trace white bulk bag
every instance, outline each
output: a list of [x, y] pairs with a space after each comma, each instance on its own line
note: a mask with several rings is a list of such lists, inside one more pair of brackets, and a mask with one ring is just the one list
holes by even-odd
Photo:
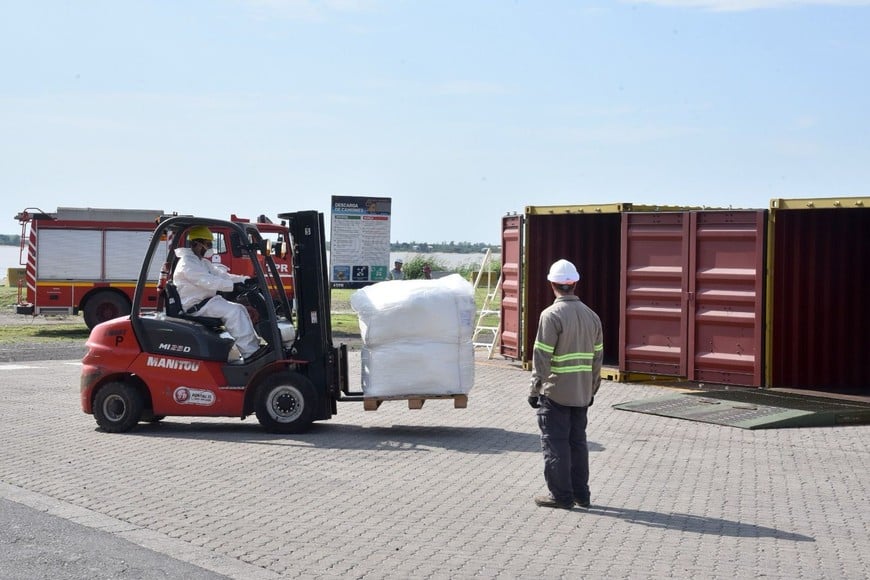
[[442, 279], [430, 280], [385, 281], [364, 288], [351, 295], [351, 306], [358, 315], [364, 347], [362, 353], [362, 374], [363, 392], [367, 396], [444, 395], [468, 393], [473, 383], [474, 365], [474, 349], [471, 340], [476, 309], [472, 285], [455, 273]]
[[369, 347], [410, 339], [433, 339], [443, 342], [457, 342], [470, 341], [473, 333], [473, 322], [476, 311], [472, 285], [457, 274], [434, 280], [401, 280], [381, 282], [364, 288], [354, 293], [350, 300], [351, 306], [358, 315], [362, 340]]
[[452, 344], [433, 342], [410, 342], [380, 345], [374, 348], [362, 347], [362, 388], [365, 396], [443, 395], [468, 394], [474, 382], [474, 352], [472, 343]]

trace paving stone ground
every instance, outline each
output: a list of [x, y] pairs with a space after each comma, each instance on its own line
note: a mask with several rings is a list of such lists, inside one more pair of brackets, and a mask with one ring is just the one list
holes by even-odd
[[[105, 434], [78, 407], [78, 361], [0, 363], [0, 497], [66, 518], [232, 578], [755, 578], [867, 578], [870, 574], [870, 426], [753, 431], [616, 410], [612, 404], [670, 393], [665, 387], [605, 382], [590, 415], [592, 509], [563, 511], [535, 507], [531, 497], [545, 492], [539, 439], [534, 414], [525, 401], [529, 373], [509, 361], [479, 358], [467, 409], [455, 409], [448, 400], [429, 400], [421, 410], [409, 410], [404, 402], [386, 402], [376, 411], [364, 411], [361, 403], [340, 403], [338, 416], [302, 435], [281, 436], [264, 433], [252, 416], [246, 420], [174, 418], [124, 434]], [[351, 366], [358, 386], [359, 352], [353, 351]]]

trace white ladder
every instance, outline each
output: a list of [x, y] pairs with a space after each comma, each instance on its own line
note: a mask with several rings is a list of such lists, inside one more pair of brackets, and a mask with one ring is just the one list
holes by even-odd
[[[487, 249], [474, 284], [475, 295], [480, 286], [482, 278], [486, 273], [487, 281], [487, 293], [484, 299], [481, 309], [477, 311], [478, 317], [472, 339], [473, 346], [486, 348], [488, 352], [488, 359], [492, 358], [494, 348], [500, 343], [501, 333], [501, 310], [493, 308], [494, 299], [500, 294], [502, 283], [502, 275], [500, 274], [494, 288], [491, 288], [491, 276], [487, 267], [491, 258], [491, 250]], [[487, 324], [485, 319], [496, 315], [497, 321], [495, 325]]]

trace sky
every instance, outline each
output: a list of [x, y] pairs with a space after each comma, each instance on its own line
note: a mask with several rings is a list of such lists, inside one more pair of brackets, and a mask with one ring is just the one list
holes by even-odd
[[532, 206], [630, 203], [650, 205], [768, 208], [773, 198], [864, 197], [870, 185], [870, 0], [575, 0], [431, 0], [226, 0], [102, 1], [0, 0], [0, 233], [21, 233], [14, 216], [25, 208], [94, 207], [153, 209], [227, 219], [313, 209], [329, 214], [332, 195], [392, 198], [391, 240], [407, 242], [500, 242], [501, 217]]

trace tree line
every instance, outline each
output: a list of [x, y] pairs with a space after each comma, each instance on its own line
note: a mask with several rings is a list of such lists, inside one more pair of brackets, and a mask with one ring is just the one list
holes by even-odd
[[500, 251], [500, 246], [481, 242], [455, 242], [455, 241], [435, 243], [418, 242], [414, 241], [410, 242], [399, 242], [397, 241], [390, 244], [390, 250], [395, 252], [438, 253], [454, 253], [463, 254], [482, 253], [489, 249], [496, 251]]
[[[500, 246], [481, 242], [466, 242], [444, 241], [437, 243], [415, 242], [401, 242], [397, 241], [390, 244], [390, 251], [396, 252], [433, 253], [450, 253], [467, 254], [482, 253], [489, 249], [496, 252], [500, 251]], [[0, 245], [9, 245], [20, 246], [20, 235], [0, 234]]]

